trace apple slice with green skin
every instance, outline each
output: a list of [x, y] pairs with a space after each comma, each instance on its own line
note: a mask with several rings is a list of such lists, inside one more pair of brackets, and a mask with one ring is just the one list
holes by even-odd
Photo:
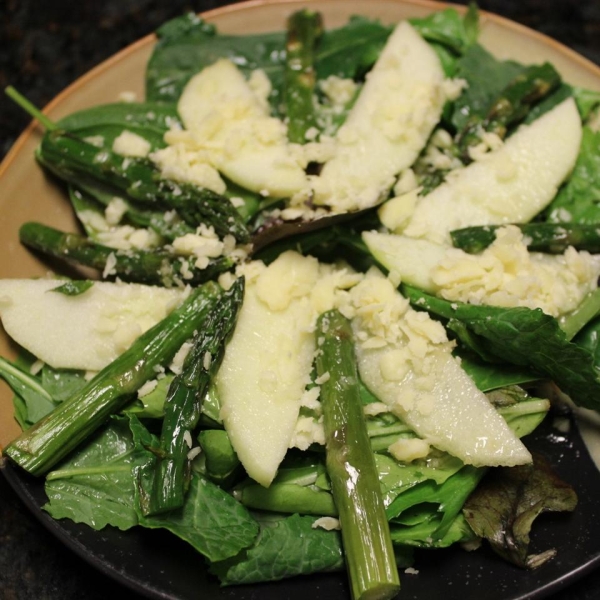
[[315, 348], [313, 329], [316, 315], [308, 296], [317, 280], [319, 267], [316, 259], [302, 256], [293, 252], [285, 252], [255, 279], [248, 273], [244, 300], [233, 336], [226, 348], [224, 358], [216, 379], [217, 389], [221, 403], [221, 416], [234, 448], [249, 476], [266, 488], [270, 485], [289, 447], [296, 424], [305, 387], [309, 383]]
[[396, 289], [391, 280], [372, 268], [349, 293], [354, 311], [352, 322], [359, 373], [363, 382], [377, 398], [412, 428], [426, 442], [459, 458], [466, 463], [478, 466], [513, 465], [531, 462], [530, 454], [452, 355], [453, 344], [449, 342], [444, 327], [425, 312], [414, 310]]
[[536, 252], [528, 253], [520, 231], [513, 224], [497, 229], [497, 240], [479, 255], [469, 254], [460, 249], [422, 239], [414, 239], [401, 235], [373, 232], [363, 232], [363, 240], [374, 258], [398, 280], [449, 300], [501, 306], [527, 306], [531, 308], [540, 308], [552, 316], [558, 316], [575, 310], [589, 293], [595, 290], [600, 267], [598, 258], [585, 252], [577, 253], [573, 248], [567, 249], [563, 255], [552, 255]]
[[370, 252], [378, 263], [407, 283], [429, 293], [436, 293], [438, 289], [431, 276], [432, 271], [445, 257], [448, 247], [443, 245], [434, 243], [428, 240], [411, 238], [401, 235], [382, 233], [371, 231], [362, 233], [362, 238]]
[[[435, 242], [451, 244], [449, 231], [469, 226], [528, 222], [549, 204], [556, 194], [558, 188], [571, 172], [578, 156], [582, 134], [581, 122], [574, 99], [569, 98], [530, 124], [522, 127], [516, 132], [499, 148], [464, 168], [450, 173], [446, 182], [418, 201], [411, 217], [395, 231], [411, 237], [428, 239]], [[404, 202], [402, 196], [390, 202]]]
[[408, 22], [401, 22], [395, 29], [370, 73], [362, 90], [346, 121], [336, 135], [336, 152], [333, 158], [325, 163], [320, 175], [312, 180], [315, 204], [332, 206], [338, 212], [356, 210], [374, 206], [386, 197], [398, 173], [413, 164], [440, 118], [445, 99], [443, 88], [444, 75], [438, 56]]
[[125, 351], [137, 337], [163, 319], [182, 302], [185, 296], [185, 291], [134, 284], [96, 282], [84, 292], [74, 296], [52, 291], [66, 282], [55, 279], [6, 279], [0, 281], [0, 317], [6, 333], [21, 346], [52, 367], [57, 368], [99, 371]]
[[357, 345], [357, 356], [360, 375], [366, 386], [421, 437], [431, 444], [474, 466], [513, 466], [531, 462], [531, 455], [507, 424], [450, 353], [442, 350], [435, 351], [430, 356], [430, 371], [425, 377], [416, 375], [411, 370], [399, 382], [385, 378], [382, 363], [395, 349], [389, 346], [383, 348], [365, 349]]
[[205, 153], [209, 162], [232, 181], [249, 190], [276, 198], [291, 196], [308, 186], [304, 171], [291, 154], [287, 141], [285, 125], [278, 119], [269, 116], [268, 109], [259, 99], [235, 65], [227, 59], [221, 59], [194, 76], [186, 86], [178, 103], [178, 111], [186, 129], [190, 131], [200, 151]]

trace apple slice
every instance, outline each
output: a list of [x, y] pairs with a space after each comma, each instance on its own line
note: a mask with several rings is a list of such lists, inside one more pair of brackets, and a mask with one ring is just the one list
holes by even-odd
[[432, 280], [431, 273], [445, 257], [448, 247], [422, 239], [415, 239], [400, 235], [369, 231], [363, 232], [362, 237], [370, 252], [379, 264], [398, 277], [404, 282], [419, 288], [429, 293], [436, 293], [438, 288]]
[[316, 315], [311, 305], [309, 295], [317, 280], [319, 267], [316, 259], [302, 256], [293, 252], [285, 252], [255, 279], [248, 275], [244, 301], [232, 339], [227, 346], [222, 364], [217, 375], [216, 384], [222, 408], [221, 415], [233, 446], [248, 475], [265, 487], [269, 486], [289, 447], [298, 417], [302, 396], [310, 377], [315, 348], [313, 328]]
[[[574, 100], [569, 98], [530, 124], [522, 127], [509, 138], [503, 146], [464, 168], [450, 174], [447, 181], [418, 201], [411, 218], [396, 231], [411, 237], [424, 238], [439, 243], [450, 243], [449, 231], [469, 226], [527, 222], [547, 206], [557, 193], [558, 188], [571, 172], [578, 156], [582, 134], [581, 120]], [[396, 202], [403, 202], [401, 195]]]
[[449, 352], [438, 350], [429, 355], [429, 371], [426, 376], [419, 376], [410, 370], [401, 380], [386, 379], [382, 365], [396, 349], [390, 346], [374, 349], [367, 349], [357, 345], [357, 355], [360, 375], [367, 387], [422, 438], [431, 444], [461, 459], [464, 463], [479, 466], [513, 466], [532, 462], [530, 453], [506, 423]]
[[269, 116], [268, 110], [246, 81], [243, 75], [232, 62], [226, 59], [220, 59], [193, 77], [186, 86], [178, 103], [178, 110], [186, 129], [191, 132], [193, 141], [187, 143], [200, 154], [205, 154], [214, 167], [234, 182], [249, 190], [278, 198], [291, 196], [306, 187], [307, 181], [304, 171], [290, 153], [286, 135], [286, 127], [280, 120]]
[[12, 339], [41, 360], [56, 368], [99, 371], [125, 351], [136, 338], [164, 318], [182, 302], [185, 296], [185, 291], [137, 284], [94, 282], [91, 288], [75, 297], [52, 291], [66, 282], [54, 279], [0, 279], [0, 317], [5, 330]]
[[404, 21], [399, 24], [391, 35], [378, 60], [368, 76], [365, 84], [346, 121], [336, 135], [336, 154], [324, 166], [319, 177], [312, 180], [316, 203], [328, 205], [340, 212], [362, 209], [373, 206], [386, 197], [398, 173], [413, 164], [440, 118], [445, 99], [443, 88], [444, 75], [439, 59], [433, 50], [413, 28], [410, 24]]
[[415, 239], [400, 235], [371, 232], [363, 232], [363, 239], [369, 250], [378, 262], [402, 281], [448, 300], [508, 307], [522, 306], [532, 308], [540, 308], [546, 313], [556, 317], [575, 310], [587, 295], [597, 288], [597, 280], [600, 273], [600, 261], [597, 256], [570, 248], [561, 255], [552, 255], [535, 252], [529, 253], [523, 239], [523, 235], [516, 226], [510, 225], [497, 230], [496, 240], [480, 254], [475, 255], [424, 239]]

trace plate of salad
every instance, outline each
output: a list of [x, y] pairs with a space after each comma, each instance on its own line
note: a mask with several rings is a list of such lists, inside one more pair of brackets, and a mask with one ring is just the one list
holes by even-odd
[[8, 94], [37, 120], [17, 143], [0, 169], [0, 201], [19, 199], [19, 210], [2, 210], [5, 255], [0, 283], [2, 410], [0, 426], [3, 472], [35, 513], [71, 547], [124, 584], [153, 598], [394, 598], [542, 598], [596, 565], [598, 471], [572, 417], [600, 411], [597, 353], [600, 269], [597, 196], [600, 147], [600, 73], [594, 65], [544, 37], [491, 15], [424, 2], [330, 2], [306, 6], [299, 2], [250, 3], [175, 19], [77, 81], [42, 113], [13, 88]]

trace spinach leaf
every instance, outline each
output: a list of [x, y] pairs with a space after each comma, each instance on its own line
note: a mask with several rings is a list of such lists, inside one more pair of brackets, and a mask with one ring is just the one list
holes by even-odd
[[378, 21], [359, 16], [353, 16], [346, 25], [336, 29], [326, 30], [323, 35], [316, 53], [315, 64], [318, 79], [324, 79], [332, 75], [344, 78], [358, 79], [363, 78], [376, 61], [388, 38], [393, 30], [393, 26], [384, 26]]
[[341, 537], [338, 531], [326, 531], [320, 528], [313, 528], [315, 517], [294, 515], [274, 522], [263, 522], [256, 543], [243, 554], [227, 561], [214, 563], [211, 567], [211, 572], [219, 577], [223, 585], [245, 584], [282, 579], [288, 577], [325, 571], [340, 570], [343, 566]]
[[430, 533], [430, 539], [434, 542], [441, 540], [446, 536], [468, 497], [476, 487], [487, 470], [466, 465], [440, 484], [430, 480], [423, 482], [398, 496], [391, 505], [386, 508], [387, 515], [395, 522], [406, 511], [420, 506], [428, 512], [437, 525]]
[[139, 485], [155, 459], [155, 455], [149, 449], [157, 445], [157, 441], [136, 417], [114, 417], [109, 424], [88, 443], [47, 476], [46, 489], [49, 501], [44, 507], [54, 518], [69, 518], [76, 522], [82, 522], [98, 530], [109, 524], [124, 530], [138, 524], [148, 528], [165, 528], [190, 544], [197, 550], [212, 560], [221, 560], [235, 555], [253, 543], [258, 531], [258, 525], [243, 506], [227, 493], [197, 474], [193, 474], [185, 504], [181, 510], [157, 517], [147, 518], [140, 514], [138, 503], [143, 500], [143, 488]]
[[568, 341], [557, 320], [538, 309], [480, 306], [442, 300], [409, 286], [402, 286], [403, 292], [415, 307], [426, 310], [445, 319], [455, 319], [462, 322], [478, 339], [481, 346], [493, 357], [518, 366], [527, 367], [550, 378], [579, 405], [596, 410], [600, 410], [600, 372], [594, 363], [594, 358], [589, 350]]
[[463, 467], [463, 463], [457, 458], [444, 453], [437, 457], [433, 467], [419, 462], [407, 464], [399, 462], [385, 455], [376, 454], [375, 458], [380, 480], [386, 512], [389, 518], [401, 514], [390, 507], [399, 495], [423, 482], [430, 481], [436, 485], [444, 483], [447, 479], [459, 471]]
[[600, 223], [600, 131], [596, 132], [589, 127], [584, 127], [580, 151], [573, 171], [568, 181], [559, 191], [555, 198], [545, 211], [548, 220], [552, 222], [559, 222], [568, 221], [578, 223], [591, 224]]
[[122, 411], [126, 414], [136, 415], [140, 419], [148, 418], [155, 419], [161, 419], [164, 415], [164, 406], [168, 390], [174, 376], [169, 374], [158, 380], [155, 388], [149, 393], [143, 396], [139, 397]]
[[[146, 76], [146, 92], [148, 100], [175, 103], [191, 77], [220, 58], [228, 58], [237, 65], [247, 77], [254, 69], [263, 69], [272, 83], [271, 105], [278, 114], [282, 96], [285, 56], [285, 32], [280, 32], [239, 36], [217, 34], [215, 29], [193, 15], [188, 15], [168, 23], [156, 32], [160, 39], [148, 64]], [[353, 17], [346, 26], [324, 32], [316, 54], [315, 63], [318, 79], [324, 79], [331, 75], [347, 78], [357, 78], [363, 76], [375, 62], [392, 29], [377, 22], [361, 17]]]
[[539, 426], [546, 416], [550, 408], [550, 403], [547, 399], [529, 398], [513, 404], [497, 407], [498, 412], [501, 414], [511, 429], [518, 437], [522, 437], [531, 433]]
[[474, 44], [468, 48], [463, 56], [458, 60], [456, 76], [467, 80], [468, 86], [455, 102], [451, 118], [452, 125], [459, 131], [466, 127], [472, 117], [485, 117], [494, 102], [502, 91], [518, 75], [524, 71], [525, 67], [513, 61], [499, 61], [479, 44]]
[[4, 379], [9, 386], [16, 395], [15, 404], [17, 420], [22, 428], [26, 429], [51, 412], [57, 404], [52, 397], [44, 388], [39, 378], [30, 374], [4, 358], [0, 357], [0, 378]]
[[241, 69], [245, 75], [249, 75], [252, 70], [263, 69], [271, 81], [273, 88], [272, 102], [276, 104], [280, 97], [279, 93], [283, 82], [284, 44], [285, 36], [283, 32], [243, 36], [217, 35], [215, 28], [194, 15], [187, 15], [168, 22], [157, 31], [159, 40], [148, 63], [146, 74], [146, 95], [148, 101], [174, 103], [178, 100], [184, 87], [191, 77], [220, 58], [228, 58]]
[[473, 380], [479, 390], [485, 392], [512, 385], [531, 383], [539, 381], [540, 377], [526, 369], [504, 364], [500, 364], [496, 363], [492, 364], [484, 362], [462, 351], [457, 352], [461, 362], [461, 366]]
[[211, 561], [221, 561], [237, 555], [241, 551], [254, 543], [259, 530], [258, 524], [244, 507], [225, 491], [199, 474], [193, 473], [183, 508], [162, 515], [150, 516], [138, 515], [140, 525], [150, 529], [163, 528], [189, 543], [199, 552]]
[[128, 418], [113, 418], [109, 424], [89, 441], [86, 445], [48, 474], [45, 488], [49, 501], [43, 508], [55, 519], [68, 518], [76, 522], [84, 523], [97, 530], [109, 525], [125, 530], [137, 524], [138, 520], [134, 506], [134, 488], [132, 470], [134, 466], [147, 461], [146, 450], [135, 445]]
[[150, 144], [152, 149], [162, 148], [166, 145], [163, 139], [164, 133], [173, 125], [181, 124], [176, 109], [174, 105], [156, 103], [116, 103], [97, 106], [70, 114], [58, 122], [59, 127], [82, 138], [97, 138], [103, 147], [111, 148], [115, 139], [125, 130], [134, 133], [147, 140]]
[[55, 402], [61, 402], [67, 399], [82, 388], [87, 382], [83, 371], [60, 369], [55, 369], [45, 363], [42, 369], [41, 375], [43, 388], [48, 392]]
[[600, 92], [598, 91], [577, 87], [571, 87], [571, 91], [576, 103], [582, 119], [584, 121], [588, 119], [594, 111], [600, 107]]
[[576, 103], [581, 118], [584, 122], [590, 117], [592, 113], [600, 104], [600, 92], [595, 91], [570, 85], [563, 82], [557, 89], [532, 108], [523, 123], [530, 123], [568, 98], [573, 97]]
[[63, 284], [49, 291], [59, 293], [69, 296], [77, 296], [83, 293], [89, 289], [93, 286], [93, 281], [87, 280], [75, 280], [71, 281], [67, 281]]
[[409, 19], [410, 22], [428, 42], [434, 42], [448, 48], [456, 54], [461, 55], [471, 46], [476, 43], [479, 33], [478, 12], [475, 6], [471, 5], [464, 18], [454, 9], [449, 9], [434, 12], [426, 17]]
[[390, 530], [393, 544], [401, 544], [424, 548], [445, 548], [455, 543], [472, 541], [476, 539], [476, 536], [471, 528], [462, 514], [458, 514], [450, 524], [444, 536], [438, 539], [432, 537], [435, 531], [439, 529], [442, 518], [441, 515], [435, 515], [430, 514], [427, 519], [410, 526], [391, 525]]
[[554, 474], [546, 460], [539, 456], [534, 456], [534, 464], [508, 468], [500, 468], [491, 470], [486, 478], [469, 498], [464, 506], [464, 513], [469, 524], [478, 536], [485, 538], [489, 541], [494, 551], [507, 560], [521, 567], [534, 568], [541, 565], [555, 554], [554, 549], [537, 555], [528, 555], [529, 533], [533, 522], [540, 513], [547, 511], [573, 511], [577, 503], [577, 497], [573, 489]]
[[196, 472], [192, 471], [189, 488], [182, 508], [163, 514], [152, 516], [145, 516], [154, 474], [154, 464], [157, 458], [152, 449], [158, 448], [158, 439], [150, 433], [136, 417], [131, 416], [131, 428], [137, 448], [143, 449], [144, 459], [134, 468], [135, 490], [135, 508], [139, 525], [151, 529], [166, 529], [191, 545], [199, 552], [212, 561], [220, 561], [234, 556], [254, 543], [259, 530], [258, 524], [246, 509], [229, 494]]

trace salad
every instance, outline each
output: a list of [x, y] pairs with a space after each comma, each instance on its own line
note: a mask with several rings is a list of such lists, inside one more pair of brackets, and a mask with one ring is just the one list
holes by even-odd
[[[575, 403], [597, 411], [596, 316], [600, 308], [596, 189], [598, 94], [568, 85], [550, 64], [528, 66], [497, 60], [477, 44], [478, 16], [473, 7], [464, 17], [451, 9], [391, 27], [359, 16], [335, 31], [326, 29], [319, 14], [306, 9], [289, 17], [287, 32], [243, 37], [225, 36], [192, 14], [165, 24], [147, 68], [147, 101], [98, 106], [52, 123], [13, 90], [12, 96], [47, 128], [36, 155], [40, 165], [63, 182], [84, 234], [63, 233], [42, 223], [24, 223], [19, 232], [23, 245], [49, 256], [96, 269], [103, 280], [0, 280], [0, 317], [7, 333], [24, 349], [18, 362], [0, 361], [0, 373], [15, 393], [15, 415], [24, 432], [2, 452], [30, 473], [46, 477], [47, 512], [98, 528], [164, 528], [195, 547], [224, 586], [347, 568], [354, 597], [394, 597], [399, 590], [398, 568], [419, 567], [415, 547], [429, 551], [455, 544], [474, 546], [486, 540], [500, 556], [524, 568], [536, 568], [554, 557], [555, 549], [533, 555], [528, 548], [530, 522], [543, 510], [575, 510], [576, 493], [520, 440], [542, 422], [553, 398], [567, 393]], [[273, 551], [292, 536], [304, 540], [282, 556]], [[520, 527], [504, 527], [521, 514]]]

